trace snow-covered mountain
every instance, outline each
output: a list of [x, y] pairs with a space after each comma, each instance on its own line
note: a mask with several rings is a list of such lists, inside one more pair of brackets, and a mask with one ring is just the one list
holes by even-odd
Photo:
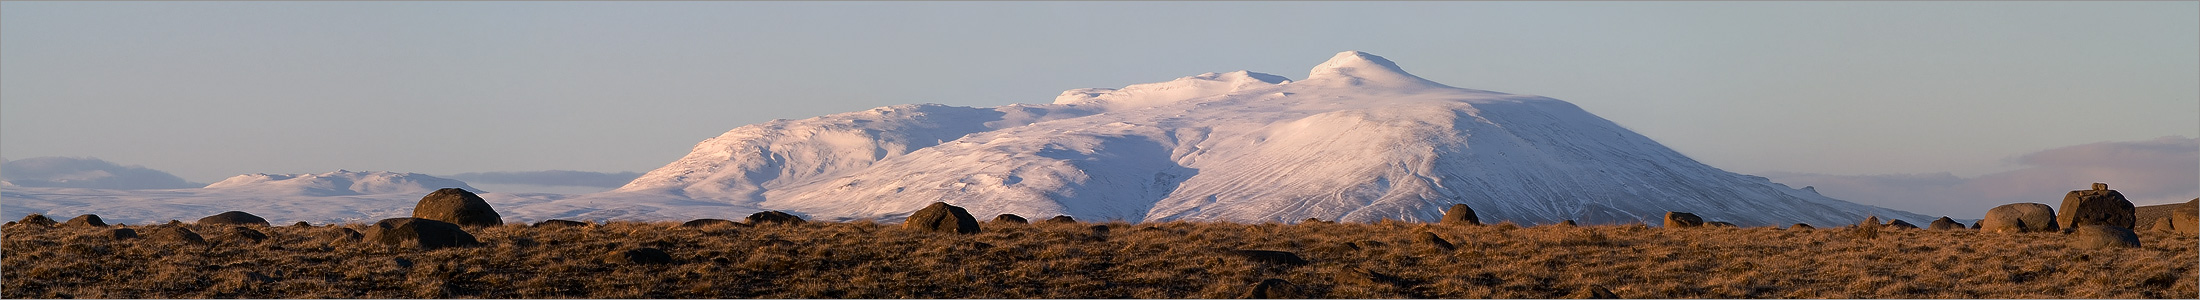
[[[1050, 104], [1016, 104], [987, 108], [918, 104], [743, 126], [698, 144], [690, 154], [612, 191], [584, 195], [481, 193], [511, 223], [548, 219], [673, 221], [697, 218], [737, 218], [760, 210], [782, 210], [821, 220], [877, 219], [892, 222], [934, 201], [950, 202], [984, 218], [1004, 212], [1039, 218], [1068, 214], [1082, 220], [1288, 222], [1308, 218], [1362, 222], [1390, 219], [1433, 221], [1454, 202], [1471, 205], [1484, 220], [1543, 224], [1569, 219], [1591, 224], [1656, 223], [1665, 211], [1691, 212], [1709, 219], [1747, 225], [1853, 223], [1871, 215], [1922, 222], [1922, 215], [1847, 202], [1705, 165], [1562, 100], [1457, 88], [1415, 77], [1381, 56], [1346, 51], [1317, 66], [1302, 80], [1246, 71], [1201, 74], [1158, 83], [1065, 91]], [[277, 222], [364, 222], [407, 215], [421, 196], [443, 187], [474, 188], [461, 181], [411, 173], [341, 171], [321, 174], [247, 174], [195, 189], [101, 189], [0, 185], [0, 215], [46, 214], [63, 217], [92, 212], [112, 221], [135, 224], [193, 219], [229, 210], [244, 210]]]
[[[41, 213], [60, 218], [72, 217], [79, 214], [97, 214], [109, 222], [140, 224], [177, 220], [188, 221], [226, 211], [236, 210], [249, 212], [277, 223], [304, 221], [322, 224], [337, 222], [371, 222], [384, 218], [410, 216], [412, 208], [420, 198], [437, 189], [451, 187], [483, 192], [459, 181], [412, 173], [338, 171], [318, 174], [250, 174], [235, 176], [203, 188], [134, 190], [43, 187], [7, 187], [0, 192], [5, 205], [0, 205], [0, 216], [17, 217], [30, 213]], [[560, 194], [480, 194], [498, 209], [521, 207], [566, 197]], [[533, 220], [559, 216], [507, 215], [512, 221]]]
[[897, 219], [936, 200], [963, 206], [976, 216], [1011, 213], [1034, 217], [1069, 214], [1084, 220], [1286, 222], [1307, 218], [1363, 222], [1389, 219], [1432, 221], [1451, 203], [1469, 204], [1485, 219], [1539, 224], [1571, 219], [1593, 224], [1641, 222], [1656, 224], [1665, 211], [1689, 211], [1709, 219], [1747, 225], [1852, 223], [1872, 215], [1918, 221], [1926, 216], [1838, 200], [1705, 165], [1569, 103], [1549, 98], [1451, 87], [1414, 76], [1383, 57], [1350, 50], [1316, 66], [1303, 81], [1247, 71], [1202, 74], [1159, 83], [1066, 91], [1051, 104], [973, 108], [925, 104], [892, 106], [800, 120], [781, 120], [740, 127], [698, 144], [689, 155], [646, 174], [616, 191], [549, 202], [626, 205], [651, 202], [715, 203], [733, 210], [770, 209], [792, 211], [823, 219]]
[[423, 195], [441, 188], [460, 188], [477, 193], [484, 192], [461, 181], [414, 173], [400, 173], [381, 171], [356, 171], [341, 170], [334, 172], [315, 174], [248, 174], [235, 176], [203, 187], [209, 189], [247, 191], [265, 194], [285, 195], [330, 196], [380, 194], [418, 194]]

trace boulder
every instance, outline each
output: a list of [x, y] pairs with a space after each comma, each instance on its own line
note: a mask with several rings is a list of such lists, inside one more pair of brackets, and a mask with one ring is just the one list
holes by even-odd
[[902, 228], [925, 231], [970, 234], [979, 232], [978, 222], [963, 208], [940, 202], [935, 202], [910, 214], [904, 223]]
[[1950, 217], [1943, 216], [1931, 222], [1928, 228], [1932, 230], [1958, 230], [1966, 228], [1963, 224], [1953, 221]]
[[[556, 219], [549, 219], [532, 224], [530, 227], [537, 228], [552, 228], [575, 227], [585, 227], [590, 223], [576, 221]], [[732, 221], [726, 221], [730, 223]]]
[[679, 227], [690, 228], [719, 227], [730, 227], [741, 226], [741, 224], [730, 220], [705, 218], [703, 219], [696, 219], [682, 223]]
[[1017, 215], [1011, 214], [1000, 214], [990, 221], [990, 223], [999, 224], [1029, 224], [1028, 220]]
[[1247, 259], [1251, 261], [1260, 263], [1293, 266], [1304, 265], [1309, 262], [1294, 253], [1283, 251], [1261, 250], [1231, 250], [1226, 253]]
[[268, 236], [262, 232], [241, 226], [231, 226], [226, 230], [227, 232], [220, 237], [221, 240], [233, 242], [258, 242], [266, 240]]
[[227, 225], [247, 225], [270, 226], [270, 223], [261, 217], [240, 211], [228, 211], [199, 219], [196, 224]]
[[1417, 242], [1429, 245], [1438, 250], [1445, 251], [1454, 251], [1456, 246], [1431, 232], [1422, 232], [1417, 235]]
[[767, 223], [785, 225], [800, 225], [805, 223], [805, 220], [797, 216], [783, 212], [777, 211], [765, 211], [752, 214], [745, 219], [748, 224], [753, 225], [766, 225]]
[[1669, 228], [1678, 228], [1699, 227], [1703, 225], [1703, 220], [1699, 217], [1690, 213], [1680, 212], [1669, 212], [1664, 216], [1664, 227]]
[[1464, 204], [1454, 204], [1447, 209], [1442, 218], [1440, 223], [1448, 225], [1481, 225], [1478, 218], [1472, 209], [1468, 206]]
[[349, 228], [344, 228], [338, 227], [323, 231], [315, 235], [320, 238], [337, 241], [356, 241], [364, 239], [364, 235], [356, 230]]
[[2173, 233], [2177, 232], [2171, 220], [2167, 219], [2158, 219], [2146, 230], [2152, 232]]
[[2136, 219], [2134, 205], [2118, 192], [2106, 188], [2106, 184], [2096, 183], [2093, 190], [2077, 190], [2067, 193], [2059, 210], [2060, 214], [2056, 216], [2056, 224], [2063, 228], [2075, 228], [2085, 225], [2102, 225], [2122, 227], [2128, 230], [2134, 228]]
[[122, 240], [139, 238], [139, 236], [135, 230], [128, 228], [116, 228], [107, 231], [105, 235], [107, 237], [114, 240]]
[[1578, 226], [1576, 222], [1573, 220], [1569, 219], [1567, 220], [1563, 220], [1559, 223], [1556, 225], [1561, 226], [1567, 226], [1569, 227], [1574, 226]]
[[303, 228], [307, 227], [311, 227], [313, 226], [309, 223], [304, 221], [299, 221], [295, 223], [290, 226]]
[[1064, 215], [1059, 215], [1048, 219], [1041, 222], [1048, 224], [1062, 224], [1077, 223], [1077, 221], [1072, 217]]
[[439, 248], [472, 246], [480, 244], [473, 235], [465, 231], [458, 225], [431, 219], [415, 218], [391, 218], [379, 221], [368, 229], [366, 240], [389, 245], [413, 246], [423, 250], [430, 250]]
[[151, 228], [149, 233], [147, 234], [151, 240], [192, 244], [206, 244], [205, 239], [198, 234], [182, 226], [158, 226]]
[[1875, 216], [1869, 216], [1868, 218], [1856, 225], [1859, 227], [1876, 227], [1885, 225]]
[[52, 219], [41, 214], [34, 213], [25, 216], [20, 220], [14, 223], [18, 225], [35, 226], [48, 227], [55, 226], [59, 224]]
[[[2180, 234], [2187, 235], [2200, 235], [2200, 205], [2189, 204], [2173, 211], [2173, 214], [2168, 218], [2172, 225]], [[2194, 201], [2200, 201], [2199, 198]]]
[[109, 226], [101, 218], [93, 214], [83, 214], [65, 221], [66, 226], [75, 227], [102, 227]]
[[2073, 230], [2068, 236], [2068, 246], [2076, 248], [2086, 249], [2109, 248], [2136, 248], [2141, 245], [2136, 234], [2130, 230], [2120, 227], [2104, 225], [2082, 225]]
[[1812, 226], [1804, 223], [1795, 223], [1786, 229], [1793, 230], [1805, 230], [1816, 229]]
[[427, 195], [420, 199], [413, 210], [412, 218], [432, 220], [463, 226], [496, 226], [502, 224], [501, 217], [484, 199], [473, 193], [460, 188], [442, 188]]
[[641, 248], [613, 252], [606, 255], [604, 260], [609, 263], [622, 264], [669, 264], [674, 262], [673, 258], [667, 253], [659, 249], [645, 247]]
[[1896, 229], [1919, 229], [1919, 227], [1905, 221], [1898, 219], [1892, 219], [1887, 225], [1888, 227]]
[[1981, 232], [2008, 233], [2037, 232], [2047, 232], [2058, 231], [2062, 228], [2057, 224], [2057, 217], [2055, 211], [2050, 207], [2044, 204], [2034, 203], [2014, 203], [1998, 206], [1988, 210], [1978, 225]]
[[1311, 298], [1304, 293], [1296, 286], [1282, 279], [1274, 278], [1268, 278], [1254, 284], [1250, 290], [1245, 294], [1240, 297], [1244, 299], [1304, 299]]

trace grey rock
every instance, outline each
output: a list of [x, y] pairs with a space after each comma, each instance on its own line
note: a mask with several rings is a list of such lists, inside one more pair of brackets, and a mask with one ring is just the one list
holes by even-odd
[[102, 220], [99, 216], [92, 214], [83, 214], [68, 220], [65, 224], [66, 226], [75, 227], [105, 227], [109, 225]]
[[1073, 217], [1065, 215], [1059, 215], [1048, 219], [1041, 222], [1048, 224], [1059, 224], [1078, 223]]
[[41, 214], [32, 213], [15, 222], [16, 225], [35, 226], [44, 227], [50, 227], [58, 225], [58, 223], [48, 217]]
[[1886, 225], [1889, 227], [1895, 229], [1919, 229], [1920, 227], [1902, 220], [1898, 219], [1893, 219]]
[[230, 226], [227, 231], [220, 239], [232, 242], [258, 242], [266, 240], [268, 236], [262, 232], [241, 226]]
[[2102, 225], [2122, 227], [2128, 230], [2136, 226], [2135, 206], [2117, 191], [2106, 189], [2106, 184], [2096, 183], [2093, 190], [2076, 190], [2067, 193], [2059, 209], [2060, 214], [2056, 216], [2057, 225], [2063, 228], [2075, 228], [2085, 225]]
[[252, 214], [240, 211], [229, 211], [199, 219], [196, 224], [227, 225], [247, 225], [270, 226], [270, 223], [263, 218]]
[[182, 226], [170, 225], [172, 226], [158, 226], [151, 228], [148, 234], [151, 240], [192, 244], [205, 244], [206, 242], [203, 237], [189, 229]]
[[1447, 209], [1442, 218], [1440, 223], [1450, 225], [1481, 225], [1478, 217], [1470, 207], [1464, 204], [1454, 204]]
[[465, 231], [458, 225], [431, 219], [413, 218], [392, 218], [382, 220], [371, 226], [366, 234], [366, 240], [388, 245], [397, 245], [414, 246], [423, 250], [429, 250], [450, 247], [460, 247], [475, 246], [480, 244], [473, 235]]
[[128, 228], [116, 228], [108, 231], [106, 236], [114, 240], [135, 239], [140, 237], [135, 230]]
[[2048, 232], [2059, 231], [2062, 227], [2058, 225], [2056, 213], [2054, 209], [2044, 204], [2036, 203], [2014, 203], [1998, 206], [1988, 210], [1979, 224], [1980, 230], [1984, 232], [2005, 233], [2040, 232]]
[[778, 211], [765, 211], [752, 214], [745, 219], [748, 224], [760, 226], [768, 224], [791, 225], [800, 225], [806, 223], [804, 219], [794, 215]]
[[1690, 213], [1680, 212], [1667, 212], [1664, 218], [1664, 227], [1669, 228], [1680, 228], [1699, 227], [1703, 225], [1703, 219]]
[[1930, 223], [1928, 228], [1932, 230], [1957, 230], [1964, 229], [1964, 225], [1949, 218], [1950, 217], [1943, 216]]
[[2083, 225], [2074, 229], [2068, 236], [2068, 245], [2075, 248], [2091, 249], [2104, 248], [2135, 248], [2140, 246], [2140, 242], [2136, 234], [2127, 228], [2103, 225]]
[[358, 241], [364, 239], [364, 235], [358, 231], [350, 228], [337, 227], [321, 231], [315, 236], [325, 239], [337, 241]]
[[420, 199], [413, 210], [412, 218], [432, 220], [463, 226], [495, 226], [503, 224], [500, 215], [485, 200], [473, 193], [460, 188], [443, 188], [429, 194]]
[[903, 229], [909, 229], [926, 231], [968, 234], [978, 233], [980, 229], [977, 221], [965, 209], [942, 202], [935, 202], [925, 207], [912, 213], [903, 224]]

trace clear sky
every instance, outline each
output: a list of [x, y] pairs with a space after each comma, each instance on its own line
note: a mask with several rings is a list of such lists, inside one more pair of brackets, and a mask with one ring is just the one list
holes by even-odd
[[2193, 2], [1198, 2], [401, 2], [0, 2], [0, 156], [12, 159], [46, 156], [92, 157], [161, 170], [201, 183], [243, 173], [317, 173], [345, 169], [430, 173], [553, 170], [639, 172], [657, 168], [685, 154], [695, 143], [741, 125], [910, 103], [980, 106], [1048, 102], [1063, 90], [1161, 81], [1206, 72], [1249, 70], [1297, 78], [1338, 51], [1360, 50], [1385, 56], [1422, 77], [1454, 86], [1565, 99], [1714, 166], [1745, 173], [1883, 174], [1948, 172], [1972, 176], [2022, 168], [2017, 156], [2076, 144], [2200, 136], [2200, 5]]

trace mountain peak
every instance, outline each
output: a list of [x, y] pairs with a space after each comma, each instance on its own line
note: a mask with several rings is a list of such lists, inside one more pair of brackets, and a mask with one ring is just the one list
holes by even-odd
[[1312, 69], [1306, 81], [1329, 80], [1341, 80], [1351, 85], [1367, 85], [1372, 84], [1390, 86], [1419, 85], [1445, 86], [1408, 73], [1392, 61], [1377, 55], [1359, 51], [1344, 51], [1335, 55], [1330, 59]]
[[1184, 77], [1165, 82], [1130, 85], [1122, 88], [1088, 88], [1065, 91], [1052, 103], [1059, 104], [1085, 105], [1110, 110], [1138, 109], [1174, 103], [1186, 100], [1217, 96], [1240, 91], [1289, 83], [1289, 79], [1281, 76], [1240, 70], [1226, 73], [1206, 73]]

